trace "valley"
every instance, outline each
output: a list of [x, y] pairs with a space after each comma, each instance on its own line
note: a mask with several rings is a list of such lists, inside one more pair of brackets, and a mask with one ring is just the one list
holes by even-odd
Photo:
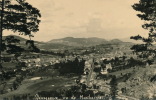
[[[152, 71], [154, 71], [155, 65], [154, 59], [151, 66], [151, 64], [149, 61], [140, 59], [138, 59], [137, 55], [129, 48], [135, 43], [124, 42], [115, 39], [110, 41], [108, 41], [96, 38], [84, 39], [82, 40], [88, 41], [83, 46], [79, 39], [77, 39], [69, 37], [62, 40], [55, 40], [49, 44], [50, 43], [43, 43], [35, 41], [35, 45], [39, 48], [43, 48], [38, 53], [25, 51], [21, 52], [20, 56], [16, 57], [13, 54], [11, 55], [6, 52], [2, 52], [3, 57], [4, 59], [2, 65], [4, 71], [0, 73], [3, 75], [0, 87], [2, 91], [1, 92], [0, 98], [33, 98], [37, 94], [43, 97], [61, 97], [73, 95], [77, 98], [82, 94], [85, 98], [89, 95], [95, 97], [102, 96], [106, 98], [104, 99], [108, 99], [114, 94], [110, 94], [113, 90], [116, 95], [116, 98], [131, 98], [131, 96], [136, 99], [140, 99], [142, 96], [149, 97], [156, 95], [152, 92], [149, 92], [150, 94], [143, 95], [145, 91], [138, 94], [135, 92], [140, 90], [137, 88], [143, 80], [139, 80], [138, 83], [133, 83], [133, 80], [137, 80], [138, 78], [142, 79], [141, 76], [137, 76], [140, 70]], [[146, 82], [149, 82], [150, 85], [154, 85], [156, 83], [151, 83], [150, 80], [154, 74], [150, 72], [151, 74]], [[53, 49], [52, 48], [53, 43], [57, 44], [57, 48]], [[19, 43], [21, 47], [24, 47], [24, 38], [23, 43]], [[69, 42], [68, 45], [64, 40]], [[63, 46], [58, 47], [58, 45], [65, 45]], [[116, 88], [116, 91], [111, 89]], [[23, 39], [17, 38], [21, 41]], [[76, 45], [80, 43], [81, 45]], [[44, 45], [48, 45], [47, 47]]]

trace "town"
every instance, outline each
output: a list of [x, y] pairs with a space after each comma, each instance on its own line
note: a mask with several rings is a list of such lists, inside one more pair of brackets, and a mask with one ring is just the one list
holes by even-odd
[[0, 100], [156, 100], [156, 20], [156, 0], [78, 0], [31, 0], [0, 0]]
[[[155, 63], [153, 59], [149, 59], [156, 57], [152, 53], [148, 60], [139, 59], [135, 53], [130, 49], [131, 43], [125, 43], [121, 43], [113, 44], [104, 44], [95, 46], [79, 48], [80, 49], [70, 48], [65, 49], [51, 50], [47, 51], [43, 49], [39, 53], [34, 52], [30, 53], [25, 51], [20, 54], [19, 56], [15, 56], [15, 54], [11, 55], [4, 51], [2, 58], [2, 63], [3, 69], [1, 73], [1, 86], [0, 84], [1, 92], [1, 97], [9, 96], [9, 98], [30, 98], [37, 94], [47, 97], [46, 93], [56, 92], [56, 95], [50, 95], [50, 97], [56, 96], [60, 98], [66, 96], [70, 97], [70, 96], [74, 95], [77, 99], [80, 95], [87, 96], [93, 96], [91, 97], [103, 96], [109, 99], [112, 87], [115, 86], [116, 88], [116, 93], [118, 94], [118, 98], [130, 98], [131, 95], [127, 94], [133, 91], [127, 88], [130, 88], [125, 85], [119, 86], [126, 81], [128, 81], [129, 77], [135, 73], [139, 69], [143, 69], [150, 66], [151, 64]], [[65, 80], [59, 84], [58, 82], [62, 80]], [[75, 91], [74, 94], [68, 91]], [[112, 78], [114, 78], [114, 82], [112, 82]], [[32, 94], [29, 97], [28, 94]], [[115, 82], [117, 83], [116, 86]], [[48, 91], [45, 93], [43, 92]], [[57, 92], [60, 91], [61, 93]]]

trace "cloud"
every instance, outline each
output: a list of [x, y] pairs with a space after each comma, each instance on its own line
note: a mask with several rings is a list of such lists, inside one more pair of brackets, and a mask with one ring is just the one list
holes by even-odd
[[34, 38], [36, 40], [47, 41], [51, 39], [65, 37], [69, 36], [78, 37], [94, 37], [109, 38], [124, 37], [128, 37], [134, 34], [145, 33], [143, 29], [142, 29], [140, 25], [144, 23], [136, 16], [137, 12], [136, 12], [132, 9], [131, 5], [138, 1], [139, 0], [36, 0], [38, 1], [32, 0], [26, 0], [32, 5], [40, 10], [42, 15], [40, 27], [40, 29], [37, 33]]

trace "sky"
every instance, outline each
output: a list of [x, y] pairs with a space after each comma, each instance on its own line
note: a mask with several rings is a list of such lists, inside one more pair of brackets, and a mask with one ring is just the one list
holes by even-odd
[[[38, 41], [48, 41], [54, 39], [62, 38], [67, 37], [84, 38], [93, 37], [97, 37], [107, 39], [123, 38], [127, 38], [131, 36], [140, 34], [141, 35], [146, 36], [147, 32], [140, 26], [144, 23], [144, 21], [139, 19], [136, 15], [136, 14], [140, 12], [137, 12], [130, 6], [139, 1], [137, 0], [25, 0], [40, 10], [42, 16], [41, 18], [41, 22], [39, 27], [39, 31], [36, 33], [34, 33], [34, 38], [31, 38]], [[6, 35], [11, 34], [9, 33], [11, 32], [6, 32], [5, 36]], [[14, 34], [18, 35], [18, 33], [10, 33]]]

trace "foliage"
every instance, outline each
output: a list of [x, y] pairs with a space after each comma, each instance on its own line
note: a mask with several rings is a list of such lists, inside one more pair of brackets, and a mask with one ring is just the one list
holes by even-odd
[[56, 53], [52, 51], [45, 50], [41, 50], [40, 53], [43, 54], [53, 55], [57, 56], [61, 56], [62, 58], [66, 56], [65, 55], [64, 53], [56, 52]]
[[[2, 40], [3, 30], [10, 30], [14, 32], [19, 32], [20, 35], [28, 35], [30, 38], [33, 37], [32, 31], [33, 32], [37, 32], [39, 30], [39, 26], [40, 20], [41, 15], [39, 10], [28, 3], [27, 4], [26, 0], [1, 0], [0, 3], [0, 55], [2, 50], [3, 52], [6, 48], [7, 49], [5, 44], [1, 42], [3, 41]], [[19, 40], [17, 40], [12, 37], [10, 37], [10, 38], [6, 40], [9, 44], [8, 43], [7, 47], [12, 48], [6, 51], [9, 53], [20, 52], [24, 50], [18, 46], [10, 44], [10, 42], [15, 43], [19, 42]], [[35, 48], [35, 52], [36, 51], [39, 49]]]
[[59, 67], [59, 70], [60, 74], [64, 75], [65, 74], [73, 73], [76, 74], [81, 74], [79, 75], [83, 74], [84, 70], [85, 62], [86, 61], [82, 59], [81, 61], [77, 60], [79, 59], [77, 58], [76, 57], [74, 61], [67, 60], [69, 61], [63, 62], [58, 63], [60, 64], [55, 64], [55, 67]]
[[[148, 36], [147, 38], [143, 37], [139, 35], [135, 36], [132, 36], [131, 39], [138, 40], [142, 40], [144, 44], [140, 44], [134, 45], [131, 49], [135, 51], [136, 52], [149, 53], [146, 51], [152, 50], [148, 48], [150, 47], [148, 46], [151, 46], [153, 42], [156, 42], [156, 0], [140, 0], [139, 3], [137, 3], [132, 6], [134, 10], [141, 12], [142, 13], [137, 14], [137, 15], [140, 19], [145, 21], [145, 24], [142, 25], [143, 28], [149, 31]], [[149, 56], [145, 57], [145, 58], [149, 58], [147, 57]]]
[[7, 36], [3, 43], [2, 48], [3, 46], [3, 51], [5, 51], [10, 54], [16, 54], [17, 56], [17, 53], [20, 53], [24, 51], [24, 49], [17, 45], [20, 43], [20, 40], [14, 38], [14, 36], [9, 36], [8, 38]]
[[111, 94], [110, 92], [112, 99], [113, 100], [117, 99], [116, 98], [117, 92], [117, 81], [116, 76], [113, 76], [111, 81], [110, 82], [111, 89], [110, 90]]
[[[4, 29], [15, 31], [13, 32], [19, 32], [20, 34], [29, 35], [30, 37], [32, 36], [31, 32], [36, 32], [40, 29], [38, 29], [39, 25], [40, 22], [39, 17], [41, 17], [40, 11], [39, 10], [28, 3], [27, 4], [26, 0], [5, 0], [4, 5], [4, 12], [0, 13], [4, 15], [3, 19], [3, 23], [2, 27], [4, 31]], [[0, 10], [3, 10], [1, 9], [3, 5], [0, 5]], [[0, 4], [2, 4], [2, 1], [0, 1]], [[14, 3], [15, 2], [17, 3]]]
[[16, 66], [17, 69], [21, 69], [23, 67], [27, 67], [25, 62], [19, 62]]
[[139, 3], [137, 3], [132, 6], [136, 11], [140, 11], [141, 13], [142, 14], [137, 14], [137, 15], [141, 20], [145, 20], [147, 22], [143, 25], [141, 26], [145, 29], [148, 29], [150, 33], [149, 37], [150, 35], [150, 39], [151, 37], [155, 37], [156, 35], [155, 30], [156, 32], [155, 28], [156, 28], [155, 24], [156, 26], [156, 1], [154, 0], [140, 0]]
[[[84, 99], [86, 97], [94, 97], [103, 96], [103, 99], [105, 96], [105, 100], [110, 100], [108, 96], [107, 95], [106, 97], [104, 92], [100, 92], [100, 91], [96, 93], [94, 93], [94, 90], [87, 89], [89, 88], [84, 84], [81, 83], [76, 85], [70, 86], [67, 90], [66, 88], [64, 89], [58, 89], [54, 91], [43, 91], [38, 93], [39, 96], [42, 97], [56, 97], [60, 99], [64, 99], [62, 98], [66, 97], [66, 99], [71, 100], [80, 100], [80, 98], [83, 99], [81, 98], [83, 95]], [[101, 99], [97, 99], [95, 100], [99, 100]], [[90, 100], [89, 98], [88, 100]], [[73, 99], [74, 98], [76, 99]]]
[[40, 52], [40, 48], [39, 50], [34, 44], [34, 41], [32, 40], [28, 40], [26, 41], [27, 49], [28, 51], [33, 52]]
[[[15, 56], [16, 58], [20, 56], [21, 53], [25, 51], [25, 49], [21, 47], [20, 42], [20, 40], [15, 38], [14, 36], [8, 36], [4, 39], [6, 40], [3, 40], [3, 44], [2, 47], [3, 51], [5, 51], [10, 54], [15, 54]], [[28, 51], [33, 52], [39, 52], [40, 50], [34, 45], [34, 41], [32, 40], [28, 40], [26, 41], [27, 49]]]

